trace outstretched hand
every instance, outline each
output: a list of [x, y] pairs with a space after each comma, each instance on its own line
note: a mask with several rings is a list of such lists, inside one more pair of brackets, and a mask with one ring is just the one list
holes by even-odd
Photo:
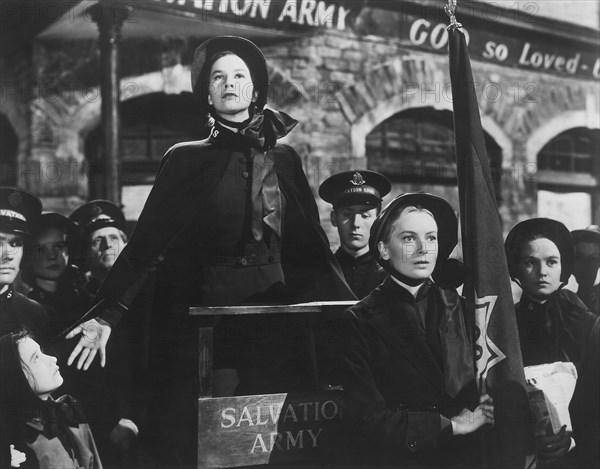
[[78, 356], [77, 369], [87, 371], [97, 354], [100, 356], [100, 364], [103, 368], [106, 363], [106, 345], [111, 333], [111, 328], [108, 324], [99, 322], [97, 319], [91, 319], [75, 327], [66, 337], [66, 339], [72, 338], [81, 333], [81, 337], [78, 343], [69, 357], [67, 363], [70, 366]]

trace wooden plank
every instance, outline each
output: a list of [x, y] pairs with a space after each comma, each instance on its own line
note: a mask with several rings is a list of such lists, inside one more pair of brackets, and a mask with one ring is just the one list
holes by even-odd
[[333, 312], [339, 310], [344, 310], [356, 303], [356, 301], [332, 301], [330, 302], [316, 302], [288, 305], [264, 305], [232, 306], [215, 306], [211, 307], [199, 306], [193, 306], [189, 308], [189, 315], [194, 316], [236, 315], [263, 314], [275, 314], [312, 313]]
[[329, 391], [305, 394], [275, 394], [218, 398], [199, 398], [199, 422], [198, 467], [204, 469], [249, 466], [271, 463], [297, 461], [328, 461], [336, 451], [331, 448], [335, 445], [337, 435], [342, 431], [344, 411], [341, 391]]
[[212, 397], [213, 375], [213, 327], [201, 327], [199, 330], [199, 394], [200, 397]]

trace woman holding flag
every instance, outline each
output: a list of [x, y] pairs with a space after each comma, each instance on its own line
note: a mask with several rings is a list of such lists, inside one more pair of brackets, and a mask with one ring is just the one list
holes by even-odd
[[[371, 229], [370, 252], [389, 273], [389, 277], [367, 297], [344, 312], [342, 321], [340, 354], [345, 398], [351, 418], [369, 441], [370, 450], [364, 464], [369, 466], [393, 464], [397, 467], [443, 467], [477, 465], [479, 453], [472, 434], [485, 425], [494, 423], [494, 408], [491, 398], [486, 394], [479, 396], [475, 382], [472, 341], [463, 318], [463, 302], [455, 290], [445, 290], [431, 280], [432, 273], [441, 267], [457, 244], [457, 219], [451, 206], [439, 197], [422, 192], [398, 196], [378, 216]], [[454, 435], [469, 435], [458, 440]]]

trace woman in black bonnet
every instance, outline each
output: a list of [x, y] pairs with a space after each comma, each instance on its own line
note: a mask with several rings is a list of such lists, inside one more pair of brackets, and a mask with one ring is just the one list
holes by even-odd
[[576, 294], [564, 288], [572, 274], [574, 253], [574, 247], [570, 232], [561, 222], [546, 218], [534, 218], [519, 223], [510, 231], [505, 242], [509, 272], [512, 280], [522, 288], [523, 294], [516, 306], [516, 314], [519, 330], [523, 362], [525, 366], [562, 361], [569, 361], [578, 366], [582, 357], [581, 352], [585, 344], [585, 339], [593, 324], [594, 318]]
[[44, 354], [34, 339], [27, 332], [6, 334], [0, 338], [0, 362], [1, 378], [0, 383], [1, 405], [1, 468], [12, 467], [49, 469], [79, 468], [92, 469], [101, 469], [102, 466], [91, 431], [76, 401], [67, 394], [55, 400], [50, 395], [64, 383], [54, 357]]
[[431, 279], [435, 271], [440, 270], [457, 243], [457, 219], [451, 206], [443, 199], [425, 192], [399, 195], [379, 215], [371, 228], [370, 252], [391, 275], [368, 296], [344, 313], [341, 326], [341, 363], [345, 402], [355, 426], [361, 433], [360, 456], [365, 467], [478, 467], [478, 446], [474, 432], [485, 425], [494, 423], [494, 408], [491, 398], [486, 394], [480, 396], [475, 383], [472, 341], [463, 317], [463, 301], [455, 290], [442, 288]]
[[[512, 280], [523, 289], [522, 297], [515, 307], [523, 362], [525, 366], [529, 366], [560, 361], [573, 363], [578, 367], [583, 357], [583, 353], [589, 333], [594, 323], [594, 317], [575, 293], [563, 288], [567, 283], [573, 269], [574, 247], [570, 232], [561, 222], [546, 218], [535, 218], [518, 223], [509, 233], [505, 242], [509, 272]], [[565, 463], [564, 459], [570, 447], [570, 435], [563, 429], [560, 433], [537, 438], [538, 456], [542, 465], [562, 467]]]
[[[320, 224], [317, 206], [305, 175], [299, 154], [289, 145], [276, 143], [293, 129], [297, 122], [285, 113], [265, 108], [268, 92], [268, 70], [264, 56], [254, 42], [238, 37], [222, 36], [207, 40], [196, 50], [192, 66], [192, 86], [200, 111], [207, 116], [209, 135], [205, 140], [181, 143], [167, 151], [150, 194], [130, 240], [97, 293], [94, 317], [71, 335], [93, 326], [100, 340], [80, 340], [71, 357], [84, 354], [87, 367], [98, 351], [102, 356], [108, 336], [123, 315], [136, 314], [129, 307], [151, 271], [157, 270], [154, 284], [152, 317], [147, 319], [146, 349], [150, 354], [144, 360], [148, 367], [149, 415], [152, 420], [146, 427], [158, 435], [156, 447], [167, 447], [162, 454], [175, 453], [172, 464], [194, 465], [197, 453], [198, 327], [189, 316], [189, 306], [291, 303], [315, 300], [337, 300], [354, 299], [334, 258]], [[296, 318], [272, 315], [268, 317], [219, 320], [215, 332], [214, 395], [253, 394], [314, 390], [317, 385], [310, 339], [304, 325]], [[141, 329], [144, 320], [134, 319]]]

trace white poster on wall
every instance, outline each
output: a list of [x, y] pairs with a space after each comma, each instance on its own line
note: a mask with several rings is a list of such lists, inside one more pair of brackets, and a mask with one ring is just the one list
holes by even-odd
[[560, 193], [543, 190], [538, 190], [538, 216], [555, 219], [565, 224], [569, 230], [581, 229], [587, 227], [592, 223], [591, 218], [592, 213], [591, 204], [591, 194], [583, 192]]

